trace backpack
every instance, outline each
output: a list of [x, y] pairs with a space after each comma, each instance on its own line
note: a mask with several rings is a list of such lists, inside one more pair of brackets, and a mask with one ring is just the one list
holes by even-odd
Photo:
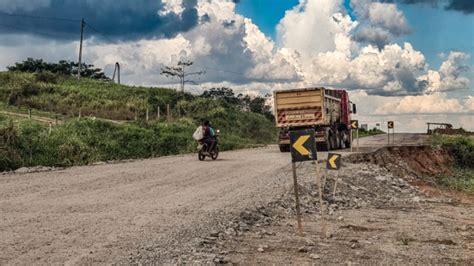
[[210, 135], [211, 137], [215, 137], [215, 130], [211, 127], [209, 127]]
[[204, 136], [203, 127], [201, 126], [199, 126], [195, 131], [193, 134], [193, 138], [197, 141], [201, 140], [201, 138], [202, 140]]

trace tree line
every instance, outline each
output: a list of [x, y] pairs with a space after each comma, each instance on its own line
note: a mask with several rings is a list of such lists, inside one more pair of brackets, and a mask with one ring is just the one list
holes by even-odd
[[[50, 73], [63, 75], [70, 76], [78, 76], [79, 65], [77, 62], [62, 60], [57, 63], [50, 63], [43, 60], [39, 59], [28, 58], [27, 60], [20, 62], [15, 63], [15, 65], [7, 67], [8, 71], [15, 72], [38, 73], [50, 72]], [[82, 63], [81, 73], [81, 77], [83, 77], [98, 80], [110, 80], [100, 68], [96, 68], [91, 64]]]

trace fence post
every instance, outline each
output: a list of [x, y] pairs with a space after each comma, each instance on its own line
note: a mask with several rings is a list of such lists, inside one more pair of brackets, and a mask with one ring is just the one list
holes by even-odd
[[32, 112], [31, 108], [29, 109], [28, 110], [28, 117], [30, 121], [32, 118]]
[[161, 117], [160, 116], [160, 106], [158, 106], [157, 109], [157, 120], [159, 121]]
[[147, 105], [146, 110], [146, 120], [148, 123], [149, 119], [149, 109]]
[[170, 104], [167, 104], [167, 118], [168, 122], [171, 122], [171, 113]]

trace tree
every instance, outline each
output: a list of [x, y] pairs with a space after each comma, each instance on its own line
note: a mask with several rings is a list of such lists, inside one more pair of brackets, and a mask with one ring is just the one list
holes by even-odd
[[220, 87], [222, 88], [212, 88], [203, 92], [201, 96], [205, 98], [220, 99], [231, 105], [239, 105], [240, 103], [240, 98], [236, 96], [232, 89], [224, 87]]
[[[78, 68], [79, 64], [75, 62], [70, 61], [62, 60], [57, 63], [50, 63], [46, 62], [41, 59], [28, 58], [28, 59], [22, 62], [17, 62], [14, 66], [10, 66], [6, 69], [13, 72], [15, 71], [19, 72], [36, 73], [50, 72], [56, 74], [71, 76], [76, 76], [78, 73]], [[102, 70], [98, 68], [94, 68], [94, 65], [82, 63], [81, 77], [84, 77], [99, 80], [109, 80], [109, 78], [104, 74]]]
[[177, 65], [178, 66], [165, 66], [165, 67], [161, 69], [161, 75], [165, 75], [166, 77], [177, 78], [180, 82], [180, 91], [184, 93], [185, 85], [186, 83], [197, 84], [194, 80], [189, 80], [188, 77], [195, 75], [200, 75], [206, 73], [203, 71], [186, 73], [186, 68], [192, 66], [194, 62], [187, 60], [180, 60]]

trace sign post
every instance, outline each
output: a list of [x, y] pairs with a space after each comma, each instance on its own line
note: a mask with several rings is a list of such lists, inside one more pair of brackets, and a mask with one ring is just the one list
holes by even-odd
[[388, 121], [387, 123], [387, 127], [388, 131], [387, 129], [388, 141], [388, 145], [390, 145], [390, 130], [392, 130], [392, 144], [394, 144], [395, 135], [394, 126], [394, 122], [392, 121]]
[[337, 176], [335, 179], [333, 194], [333, 198], [335, 196], [337, 187], [337, 184], [340, 177], [340, 173], [339, 169], [341, 168], [341, 162], [342, 154], [330, 153], [328, 155], [326, 167], [329, 170], [337, 170]]
[[351, 152], [353, 152], [353, 143], [352, 138], [353, 140], [353, 135], [352, 131], [355, 130], [356, 130], [357, 144], [357, 152], [359, 152], [359, 125], [358, 120], [351, 120], [350, 122], [351, 128], [350, 135], [351, 133], [350, 139], [351, 137]]
[[290, 143], [292, 159], [292, 168], [294, 185], [295, 197], [297, 219], [298, 229], [299, 234], [303, 236], [303, 231], [301, 217], [299, 198], [297, 177], [296, 166], [296, 162], [313, 161], [317, 161], [316, 143], [314, 130], [301, 130], [299, 131], [290, 131]]

